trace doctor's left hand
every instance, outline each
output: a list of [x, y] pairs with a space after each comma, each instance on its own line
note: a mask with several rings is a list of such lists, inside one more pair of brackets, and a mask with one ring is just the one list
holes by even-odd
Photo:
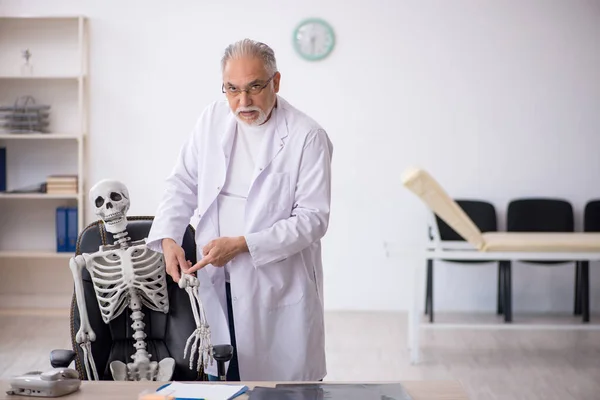
[[224, 237], [213, 240], [203, 247], [203, 258], [190, 268], [185, 270], [186, 273], [192, 273], [210, 264], [216, 267], [222, 267], [225, 265], [235, 257], [241, 253], [248, 251], [247, 243], [244, 237], [240, 236], [241, 237]]

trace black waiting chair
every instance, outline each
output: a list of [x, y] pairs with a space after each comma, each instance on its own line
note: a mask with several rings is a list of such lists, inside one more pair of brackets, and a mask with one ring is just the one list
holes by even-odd
[[[492, 232], [497, 231], [497, 216], [495, 208], [491, 203], [479, 200], [457, 199], [456, 202], [472, 220], [481, 232]], [[431, 229], [436, 229], [440, 242], [465, 242], [467, 241], [444, 221], [435, 214], [435, 227], [430, 227], [430, 240], [434, 239]], [[434, 266], [433, 259], [428, 259], [427, 264], [425, 314], [429, 316], [429, 322], [434, 322], [433, 299], [433, 283], [434, 279], [433, 266]], [[503, 305], [501, 289], [501, 269], [499, 265], [498, 272], [497, 314], [503, 314]], [[496, 263], [499, 261], [481, 260], [469, 260], [445, 259], [441, 261], [444, 261], [465, 264], [486, 263]]]
[[[507, 231], [512, 232], [574, 232], [574, 212], [571, 203], [563, 199], [549, 198], [523, 198], [513, 200], [509, 202], [507, 210]], [[505, 294], [504, 300], [505, 320], [508, 322], [512, 321], [512, 289], [511, 266], [511, 262], [506, 262], [504, 265], [503, 293]], [[520, 262], [534, 264], [554, 265], [567, 263], [567, 261], [537, 260], [519, 260]], [[576, 264], [575, 291], [576, 292], [575, 301], [577, 304], [577, 295], [580, 285], [577, 277], [580, 276], [577, 260], [573, 260]]]
[[[576, 273], [575, 309], [575, 315], [582, 315], [584, 322], [589, 322], [590, 318], [590, 307], [589, 293], [590, 289], [589, 282], [589, 261], [579, 261]], [[588, 202], [584, 209], [584, 223], [583, 230], [586, 232], [600, 232], [600, 199], [595, 199]]]
[[[166, 274], [169, 300], [169, 310], [167, 314], [143, 308], [147, 349], [153, 362], [170, 356], [176, 361], [172, 380], [185, 381], [207, 380], [207, 376], [202, 371], [198, 372], [196, 367], [197, 355], [193, 369], [189, 369], [189, 350], [187, 358], [183, 358], [186, 342], [191, 333], [196, 329], [196, 325], [187, 292], [180, 287]], [[130, 308], [126, 308], [120, 316], [106, 324], [102, 320], [89, 272], [84, 267], [82, 274], [87, 311], [91, 326], [96, 335], [96, 340], [91, 344], [92, 354], [100, 380], [113, 380], [109, 364], [114, 360], [119, 360], [125, 363], [131, 362], [131, 355], [135, 352]], [[75, 337], [80, 325], [79, 313], [74, 292], [70, 312], [70, 326], [72, 350], [53, 350], [50, 356], [52, 367], [68, 367], [73, 360], [81, 379], [89, 379], [83, 366], [83, 352], [76, 342]], [[79, 236], [76, 250], [76, 254], [97, 252], [101, 245], [114, 244], [112, 234], [105, 231], [103, 221], [98, 221], [86, 227]], [[147, 237], [154, 217], [128, 217], [127, 231], [133, 242]], [[196, 254], [195, 233], [192, 227], [188, 226], [185, 232], [182, 245], [187, 259], [196, 264]], [[215, 346], [215, 358], [219, 357], [224, 361], [230, 360], [233, 350], [229, 345]]]

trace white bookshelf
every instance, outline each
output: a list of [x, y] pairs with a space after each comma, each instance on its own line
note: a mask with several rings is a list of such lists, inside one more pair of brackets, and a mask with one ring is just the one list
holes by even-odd
[[73, 199], [77, 200], [79, 198], [79, 194], [56, 194], [34, 193], [16, 193], [12, 194], [0, 193], [0, 199], [4, 199], [8, 200], [10, 199], [14, 200], [33, 199]]
[[[6, 147], [7, 192], [0, 192], [0, 260], [28, 258], [41, 259], [68, 259], [73, 253], [56, 252], [56, 208], [60, 206], [76, 206], [78, 211], [78, 233], [83, 229], [85, 222], [85, 141], [88, 129], [88, 33], [86, 17], [80, 16], [46, 16], [25, 15], [21, 16], [0, 16], [0, 106], [12, 106], [18, 97], [29, 95], [33, 97], [37, 104], [51, 105], [47, 133], [13, 133], [0, 126], [0, 147]], [[78, 189], [76, 194], [50, 194], [34, 192], [11, 192], [46, 182], [48, 175], [78, 175]], [[22, 55], [25, 49], [29, 49], [31, 69], [27, 72], [21, 68], [25, 61]]]
[[23, 250], [19, 251], [15, 250], [16, 251], [0, 251], [0, 257], [4, 258], [13, 259], [27, 258], [28, 259], [64, 259], [66, 260], [71, 258], [74, 254], [64, 252], [46, 251], [41, 250], [37, 251], [29, 251]]
[[63, 139], [79, 140], [80, 138], [78, 134], [72, 133], [71, 134], [65, 133], [55, 133], [49, 134], [31, 133], [24, 135], [19, 135], [3, 133], [0, 132], [0, 140], [29, 140], [33, 139], [56, 140], [65, 140]]

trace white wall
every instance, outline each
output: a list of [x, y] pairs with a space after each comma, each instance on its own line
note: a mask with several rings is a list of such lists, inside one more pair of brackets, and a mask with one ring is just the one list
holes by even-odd
[[[213, 2], [189, 1], [150, 1], [0, 0], [0, 13], [9, 15], [22, 13], [83, 14], [91, 19], [91, 120], [88, 186], [105, 176], [121, 179], [129, 185], [132, 197], [131, 214], [153, 214], [178, 150], [204, 106], [221, 96], [219, 62], [224, 46], [245, 36], [265, 41], [275, 49], [282, 76], [282, 96], [317, 119], [328, 131], [335, 145], [331, 228], [324, 242], [326, 304], [329, 309], [404, 309], [409, 305], [410, 262], [420, 261], [412, 254], [386, 259], [383, 242], [393, 242], [407, 250], [418, 249], [425, 243], [425, 209], [401, 186], [400, 175], [404, 168], [415, 163], [429, 169], [454, 197], [478, 197], [494, 202], [502, 219], [507, 201], [515, 196], [557, 196], [570, 199], [579, 214], [588, 198], [599, 197], [600, 139], [600, 3], [573, 0], [487, 1], [365, 1], [309, 0], [294, 3], [271, 0]], [[495, 310], [496, 269], [449, 266], [437, 269], [435, 293], [436, 309]], [[573, 268], [513, 268], [515, 310], [572, 310]], [[306, 63], [294, 54], [290, 39], [296, 23], [308, 16], [324, 17], [335, 27], [338, 43], [333, 55], [322, 63]], [[592, 268], [592, 311], [600, 307], [600, 273]], [[153, 185], [141, 184], [141, 179], [152, 178]]]

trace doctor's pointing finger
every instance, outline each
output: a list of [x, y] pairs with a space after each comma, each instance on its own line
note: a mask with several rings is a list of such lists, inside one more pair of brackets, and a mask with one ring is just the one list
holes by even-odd
[[188, 269], [185, 273], [193, 273], [209, 264], [218, 267], [224, 266], [239, 254], [247, 250], [245, 240], [242, 236], [238, 238], [220, 238], [212, 241], [203, 248], [203, 253], [204, 257], [198, 261], [195, 265]]

